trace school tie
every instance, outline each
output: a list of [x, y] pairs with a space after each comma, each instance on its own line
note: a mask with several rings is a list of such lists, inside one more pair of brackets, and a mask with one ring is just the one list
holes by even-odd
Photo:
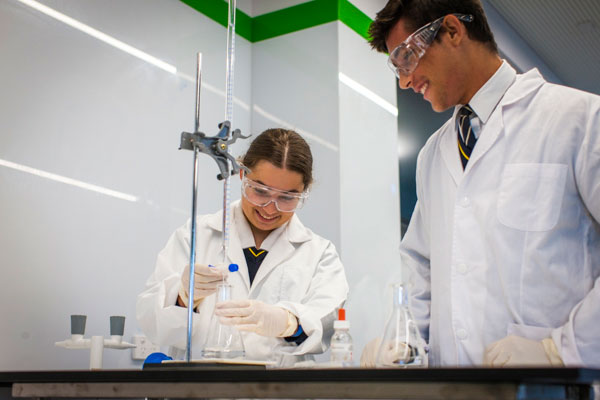
[[458, 146], [463, 169], [465, 169], [477, 140], [472, 130], [470, 118], [474, 113], [472, 109], [467, 104], [459, 110], [458, 117]]

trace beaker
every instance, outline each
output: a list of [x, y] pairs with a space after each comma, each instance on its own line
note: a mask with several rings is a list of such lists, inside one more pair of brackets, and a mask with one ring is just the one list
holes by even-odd
[[386, 325], [383, 337], [377, 354], [376, 363], [376, 367], [399, 367], [403, 368], [416, 367], [427, 367], [428, 363], [428, 359], [425, 349], [425, 343], [422, 339], [408, 303], [408, 293], [404, 284], [393, 284], [393, 307], [391, 316]]
[[[213, 310], [208, 332], [204, 346], [202, 350], [202, 358], [217, 358], [222, 359], [243, 358], [245, 354], [244, 346], [240, 332], [232, 326], [228, 325], [224, 325], [220, 323], [219, 316], [215, 315]], [[221, 302], [231, 300], [231, 295], [232, 285], [224, 283], [217, 285], [216, 302]]]

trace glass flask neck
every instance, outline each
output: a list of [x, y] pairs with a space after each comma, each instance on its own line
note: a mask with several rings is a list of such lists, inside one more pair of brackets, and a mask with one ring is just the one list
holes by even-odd
[[221, 302], [231, 300], [231, 294], [232, 286], [226, 283], [222, 283], [217, 285], [217, 302]]
[[393, 304], [394, 308], [408, 307], [408, 291], [406, 287], [402, 284], [397, 284], [393, 286]]

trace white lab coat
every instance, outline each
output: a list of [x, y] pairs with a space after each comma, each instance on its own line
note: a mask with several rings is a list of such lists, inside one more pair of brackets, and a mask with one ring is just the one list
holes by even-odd
[[517, 77], [491, 115], [479, 138], [464, 173], [459, 160], [454, 116], [432, 136], [419, 154], [416, 175], [418, 201], [402, 245], [403, 264], [413, 272], [412, 308], [423, 334], [429, 341], [431, 366], [481, 365], [484, 348], [511, 333], [535, 340], [552, 337], [565, 364], [600, 367], [600, 135], [600, 97], [546, 82], [535, 69]]
[[[275, 242], [258, 270], [251, 287], [244, 255], [235, 223], [230, 223], [230, 238], [228, 248], [228, 262], [238, 264], [239, 272], [229, 273], [228, 282], [233, 285], [232, 299], [255, 299], [285, 308], [296, 316], [308, 338], [302, 344], [288, 343], [282, 338], [265, 337], [251, 332], [242, 332], [247, 359], [274, 361], [283, 366], [292, 365], [296, 362], [314, 358], [309, 353], [322, 353], [328, 348], [337, 309], [343, 305], [348, 293], [348, 287], [343, 266], [333, 244], [312, 232], [294, 215]], [[181, 275], [189, 260], [190, 226], [189, 222], [175, 231], [158, 257], [155, 271], [147, 281], [146, 288], [137, 298], [137, 320], [144, 333], [155, 343], [180, 349], [186, 349], [187, 331], [187, 309], [175, 305], [181, 283]], [[196, 264], [216, 264], [222, 261], [222, 210], [214, 214], [197, 217], [197, 233]], [[213, 311], [216, 295], [212, 294], [203, 300], [193, 318], [193, 357], [199, 359]], [[232, 204], [231, 214], [234, 218], [244, 218], [239, 201]]]

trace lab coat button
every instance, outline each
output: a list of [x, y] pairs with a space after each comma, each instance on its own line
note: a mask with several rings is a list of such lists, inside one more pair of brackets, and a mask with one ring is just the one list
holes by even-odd
[[460, 201], [460, 205], [463, 207], [469, 207], [470, 205], [470, 201], [469, 197], [464, 196]]
[[461, 328], [461, 329], [456, 330], [456, 334], [457, 338], [461, 340], [465, 340], [468, 336], [468, 334], [466, 330]]
[[463, 263], [459, 264], [458, 263], [457, 270], [460, 274], [465, 274], [467, 271], [467, 265]]

